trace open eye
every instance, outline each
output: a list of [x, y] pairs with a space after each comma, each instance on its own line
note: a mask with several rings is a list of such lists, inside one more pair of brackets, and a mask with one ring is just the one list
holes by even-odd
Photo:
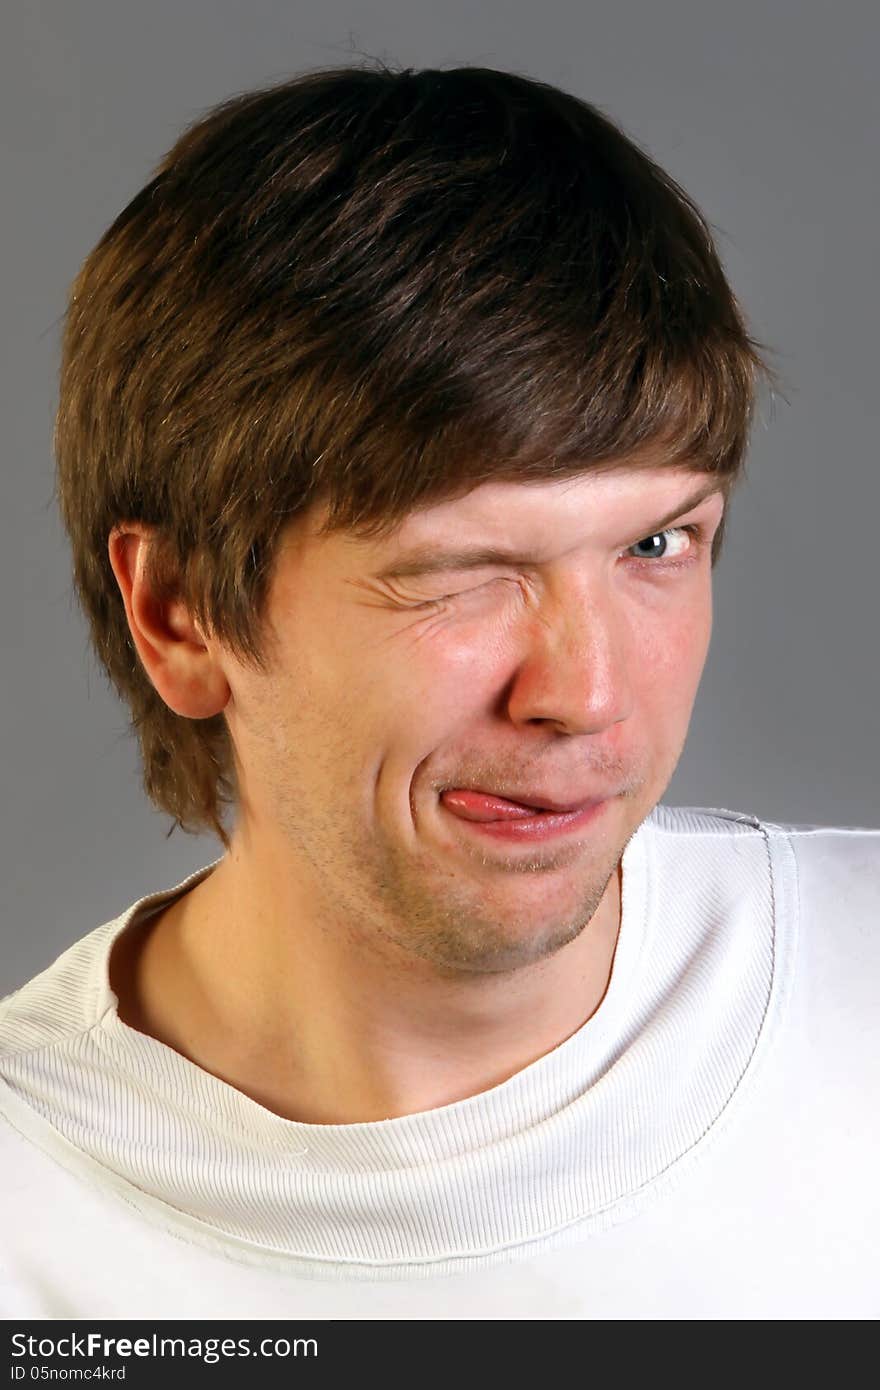
[[[692, 564], [699, 558], [706, 540], [705, 529], [700, 523], [693, 523], [681, 526], [669, 528], [641, 539], [629, 548], [630, 553], [639, 546], [649, 545], [654, 542], [663, 541], [664, 548], [661, 554], [652, 556], [636, 556], [632, 557], [638, 565], [651, 568], [678, 569]], [[668, 543], [663, 539], [669, 536], [682, 538], [687, 537], [689, 543], [671, 557], [667, 555]]]

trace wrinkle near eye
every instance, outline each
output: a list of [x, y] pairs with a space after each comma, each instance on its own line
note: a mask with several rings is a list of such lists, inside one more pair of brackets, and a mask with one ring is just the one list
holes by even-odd
[[418, 647], [444, 635], [450, 628], [450, 615], [447, 609], [432, 609], [427, 611], [415, 612], [408, 615], [411, 621], [395, 629], [394, 638], [403, 640], [405, 648]]

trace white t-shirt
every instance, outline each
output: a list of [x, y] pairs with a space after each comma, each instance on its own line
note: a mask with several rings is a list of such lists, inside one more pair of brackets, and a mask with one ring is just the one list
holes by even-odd
[[621, 928], [608, 992], [594, 1016], [561, 1045], [487, 1092], [433, 1110], [377, 1122], [319, 1125], [288, 1121], [120, 1019], [108, 976], [109, 949], [120, 932], [204, 877], [215, 865], [139, 902], [71, 945], [52, 965], [0, 1002], [0, 1311], [5, 1318], [570, 1319], [875, 1319], [880, 1312], [876, 1256], [880, 1245], [877, 986], [880, 961], [880, 829], [770, 824], [732, 810], [659, 806], [641, 824], [623, 855]]

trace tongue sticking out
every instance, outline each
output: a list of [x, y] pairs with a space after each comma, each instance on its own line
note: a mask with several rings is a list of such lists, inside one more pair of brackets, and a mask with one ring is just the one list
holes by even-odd
[[464, 819], [483, 822], [487, 821], [508, 820], [540, 815], [549, 813], [541, 809], [515, 802], [502, 797], [461, 789], [450, 789], [441, 793], [440, 799], [448, 809]]

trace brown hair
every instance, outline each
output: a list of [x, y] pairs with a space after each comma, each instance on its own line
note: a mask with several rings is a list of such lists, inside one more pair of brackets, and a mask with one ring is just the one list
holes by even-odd
[[195, 621], [243, 661], [265, 671], [272, 645], [263, 615], [279, 536], [291, 521], [317, 501], [329, 504], [327, 527], [387, 536], [412, 508], [458, 496], [484, 481], [549, 479], [617, 465], [659, 440], [668, 464], [713, 471], [730, 492], [743, 470], [759, 375], [779, 386], [747, 332], [704, 218], [682, 189], [597, 108], [523, 75], [475, 67], [395, 72], [381, 64], [319, 70], [224, 101], [188, 128], [92, 250], [71, 287], [64, 327], [55, 443], [58, 503], [72, 546], [74, 582], [96, 654], [129, 710], [142, 752], [145, 793], [188, 834], [211, 829], [230, 848], [220, 809], [238, 800], [234, 758], [225, 717], [182, 718], [161, 700], [138, 658], [107, 548], [113, 525], [135, 520], [156, 527], [150, 572], [161, 597], [181, 596]]

